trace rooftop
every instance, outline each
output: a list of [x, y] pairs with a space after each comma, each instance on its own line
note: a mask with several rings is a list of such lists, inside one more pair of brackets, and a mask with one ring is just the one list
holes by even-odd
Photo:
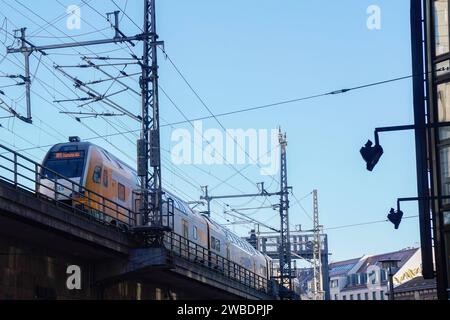
[[334, 277], [342, 275], [346, 275], [360, 260], [362, 258], [356, 258], [352, 259], [343, 261], [335, 262], [330, 263], [329, 267], [329, 271], [330, 277]]
[[427, 290], [431, 290], [436, 289], [436, 279], [425, 279], [421, 276], [418, 276], [406, 282], [395, 288], [395, 293], [403, 293], [412, 291]]
[[398, 266], [400, 268], [420, 249], [416, 248], [409, 248], [398, 251], [387, 253], [371, 256], [366, 259], [361, 266], [357, 272], [358, 273], [365, 273], [368, 267], [372, 265], [376, 265], [381, 267], [381, 263], [380, 261], [388, 259], [395, 259], [400, 260]]

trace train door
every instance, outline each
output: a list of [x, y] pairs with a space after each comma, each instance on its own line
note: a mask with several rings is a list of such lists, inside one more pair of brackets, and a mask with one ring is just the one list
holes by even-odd
[[187, 257], [189, 253], [188, 251], [189, 247], [188, 248], [189, 229], [189, 224], [187, 220], [183, 219], [182, 220], [182, 237], [183, 237], [181, 241], [181, 255], [185, 257]]
[[142, 225], [142, 218], [140, 214], [141, 204], [141, 200], [140, 196], [137, 192], [133, 192], [134, 206], [133, 210], [134, 214], [134, 220], [136, 225]]
[[231, 266], [230, 263], [230, 256], [231, 256], [230, 252], [230, 248], [229, 241], [226, 245], [226, 258], [227, 260], [225, 266], [226, 271], [225, 269], [224, 271], [226, 275], [229, 275]]

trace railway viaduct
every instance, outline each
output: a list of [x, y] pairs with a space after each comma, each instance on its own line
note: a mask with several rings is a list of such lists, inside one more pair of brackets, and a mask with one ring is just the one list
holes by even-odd
[[[205, 262], [201, 256], [196, 255], [197, 249], [192, 253], [182, 249], [192, 246], [173, 233], [168, 236], [168, 244], [163, 247], [145, 247], [137, 236], [131, 232], [100, 222], [89, 215], [81, 214], [76, 209], [48, 199], [43, 199], [33, 189], [34, 177], [38, 176], [32, 167], [26, 164], [29, 160], [19, 161], [22, 156], [15, 154], [11, 158], [1, 152], [0, 171], [0, 299], [131, 299], [135, 300], [192, 299], [236, 299], [269, 300], [276, 296], [276, 287], [273, 282], [258, 283], [249, 271], [237, 265], [218, 266]], [[70, 266], [79, 266], [81, 287], [72, 289], [67, 283], [70, 276]], [[26, 168], [28, 173], [21, 173], [20, 168]]]

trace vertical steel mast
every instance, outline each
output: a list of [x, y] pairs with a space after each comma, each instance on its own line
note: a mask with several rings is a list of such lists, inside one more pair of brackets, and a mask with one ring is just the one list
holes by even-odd
[[313, 254], [313, 273], [314, 277], [313, 282], [313, 290], [314, 300], [323, 300], [322, 270], [321, 255], [321, 227], [319, 223], [318, 197], [318, 191], [313, 189], [313, 208], [314, 212], [313, 219], [314, 239]]
[[[39, 52], [46, 56], [45, 50], [50, 50], [66, 48], [91, 46], [112, 43], [121, 43], [133, 41], [143, 41], [143, 53], [141, 65], [142, 71], [140, 82], [142, 101], [142, 114], [140, 118], [125, 111], [132, 118], [141, 122], [141, 135], [137, 143], [137, 172], [141, 184], [139, 192], [140, 198], [139, 213], [142, 218], [142, 222], [140, 226], [135, 227], [135, 231], [148, 234], [151, 242], [156, 242], [160, 244], [163, 238], [163, 231], [171, 229], [171, 221], [173, 210], [173, 199], [167, 199], [167, 215], [162, 216], [162, 198], [160, 152], [160, 134], [158, 88], [158, 78], [157, 45], [164, 45], [162, 41], [157, 41], [155, 10], [155, 0], [144, 0], [144, 23], [142, 33], [128, 38], [120, 31], [119, 26], [118, 11], [114, 12], [115, 20], [114, 28], [116, 33], [114, 38], [58, 44], [53, 44], [41, 46], [36, 46], [26, 39], [25, 28], [15, 31], [14, 37], [20, 41], [20, 48], [7, 47], [7, 53], [23, 53], [25, 57], [25, 74], [23, 78], [26, 86], [27, 108], [27, 117], [20, 117], [21, 120], [31, 123], [31, 81], [29, 69], [29, 58], [32, 52]], [[57, 70], [61, 71], [59, 66], [54, 66]]]
[[138, 151], [138, 174], [141, 184], [141, 214], [143, 225], [151, 230], [157, 236], [153, 239], [157, 241], [162, 240], [162, 218], [162, 200], [161, 177], [160, 152], [160, 135], [158, 89], [158, 76], [157, 47], [156, 42], [158, 38], [156, 31], [155, 0], [144, 0], [143, 54], [142, 61], [142, 75], [140, 80], [140, 84], [142, 92], [142, 121], [141, 136], [137, 143]]
[[291, 257], [290, 230], [289, 232], [289, 188], [287, 178], [287, 159], [286, 155], [287, 139], [286, 134], [283, 135], [280, 128], [279, 135], [279, 140], [281, 153], [280, 170], [280, 204], [279, 208], [280, 216], [280, 242], [279, 253], [280, 275], [280, 284], [291, 291], [292, 288], [292, 280]]

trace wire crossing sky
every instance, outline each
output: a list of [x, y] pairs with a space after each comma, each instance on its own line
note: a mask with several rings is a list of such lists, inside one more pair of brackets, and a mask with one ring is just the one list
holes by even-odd
[[[329, 236], [332, 261], [419, 245], [418, 219], [405, 219], [397, 231], [388, 223], [370, 223], [383, 221], [398, 197], [416, 196], [416, 186], [413, 135], [409, 132], [386, 134], [381, 139], [385, 153], [374, 172], [368, 173], [358, 151], [378, 126], [412, 124], [412, 92], [409, 19], [409, 0], [376, 1], [381, 10], [381, 29], [367, 29], [367, 9], [373, 1], [358, 0], [328, 1], [323, 0], [285, 1], [216, 1], [198, 0], [187, 2], [166, 0], [157, 2], [158, 33], [165, 46], [159, 53], [160, 84], [166, 94], [160, 94], [163, 177], [164, 186], [188, 201], [198, 200], [201, 193], [200, 186], [209, 185], [215, 194], [255, 193], [257, 182], [264, 182], [268, 191], [277, 191], [279, 176], [261, 176], [258, 165], [229, 163], [221, 165], [175, 165], [170, 156], [175, 143], [171, 138], [175, 129], [184, 128], [194, 134], [191, 122], [202, 121], [203, 129], [241, 129], [269, 130], [281, 127], [288, 135], [288, 180], [296, 195], [307, 194], [318, 188], [320, 221]], [[120, 30], [130, 36], [141, 33], [142, 11], [139, 1], [116, 0], [54, 1], [0, 0], [0, 97], [4, 103], [0, 105], [0, 143], [18, 150], [39, 163], [50, 145], [76, 135], [100, 145], [133, 166], [136, 158], [135, 146], [140, 124], [126, 116], [104, 116], [119, 112], [106, 103], [106, 97], [132, 114], [140, 113], [140, 96], [132, 90], [139, 90], [139, 57], [143, 50], [138, 42], [47, 51], [45, 55], [37, 51], [31, 56], [33, 124], [26, 124], [11, 115], [12, 110], [19, 115], [25, 115], [24, 79], [9, 77], [23, 75], [24, 63], [21, 54], [5, 55], [7, 46], [16, 45], [13, 30], [26, 26], [30, 43], [41, 45], [110, 38], [115, 35], [105, 14], [120, 9]], [[250, 213], [252, 218], [279, 229], [279, 214], [271, 208], [279, 199], [263, 199], [247, 199], [213, 203], [213, 215], [220, 223], [229, 223], [238, 219], [229, 215], [231, 209], [265, 207]], [[290, 215], [292, 228], [300, 224], [304, 230], [311, 229], [312, 198], [292, 197]], [[87, 63], [83, 56], [99, 67], [71, 67], [62, 69], [100, 94], [93, 96], [82, 91], [69, 79], [56, 70], [54, 66], [79, 66]], [[80, 7], [80, 28], [69, 29], [67, 7], [74, 4]], [[404, 206], [405, 216], [416, 216], [418, 207], [412, 202]], [[232, 224], [232, 228], [244, 237], [253, 226]], [[100, 116], [83, 118], [77, 113], [96, 114]]]

